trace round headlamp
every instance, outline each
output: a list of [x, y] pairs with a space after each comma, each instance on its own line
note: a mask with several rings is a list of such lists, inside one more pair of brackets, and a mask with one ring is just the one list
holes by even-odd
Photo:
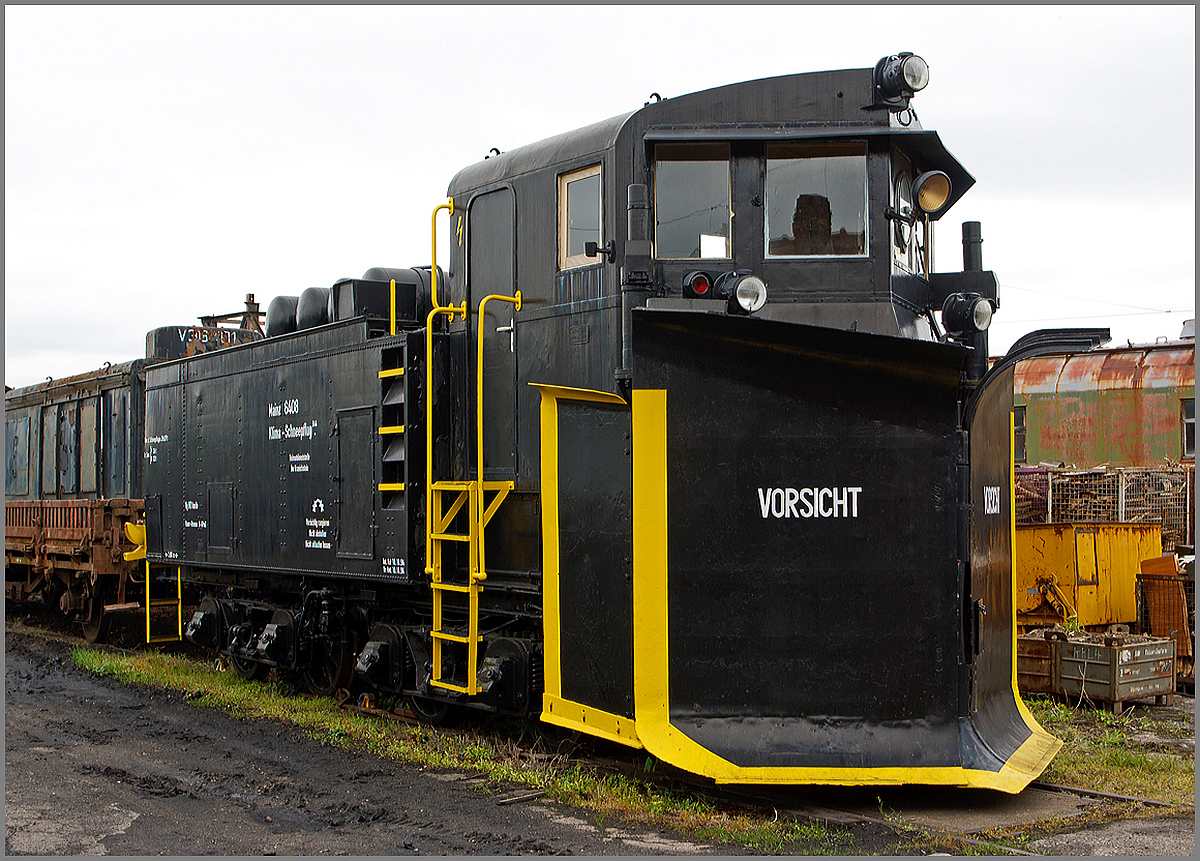
[[873, 75], [873, 85], [875, 89], [877, 100], [876, 106], [887, 106], [889, 110], [896, 111], [907, 108], [908, 100], [912, 95], [926, 87], [929, 82], [929, 68], [927, 63], [920, 57], [909, 51], [882, 58], [876, 65]]
[[916, 204], [923, 212], [935, 216], [941, 213], [948, 205], [951, 195], [952, 186], [949, 176], [944, 172], [936, 170], [923, 173], [913, 183], [913, 197]]
[[914, 93], [926, 87], [929, 81], [929, 68], [927, 63], [920, 57], [916, 55], [909, 55], [901, 62], [901, 72], [907, 88]]
[[765, 305], [767, 297], [766, 285], [758, 276], [748, 275], [739, 278], [732, 287], [729, 298], [728, 309], [731, 313], [751, 314], [759, 310]]
[[990, 326], [993, 310], [989, 300], [977, 294], [954, 293], [947, 297], [942, 307], [942, 323], [947, 332], [953, 336], [969, 335], [984, 331]]

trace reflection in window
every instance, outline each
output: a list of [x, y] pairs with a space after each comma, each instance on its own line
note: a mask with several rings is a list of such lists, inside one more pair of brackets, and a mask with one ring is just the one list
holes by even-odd
[[656, 150], [655, 181], [655, 254], [658, 259], [730, 258], [731, 218], [729, 152], [726, 145], [659, 146]]
[[560, 270], [600, 262], [598, 257], [589, 258], [584, 254], [587, 241], [601, 244], [601, 179], [600, 166], [596, 165], [576, 172], [559, 176], [559, 260]]
[[766, 194], [767, 210], [766, 229], [768, 256], [861, 255], [866, 254], [866, 148], [864, 143], [769, 145], [767, 152]]

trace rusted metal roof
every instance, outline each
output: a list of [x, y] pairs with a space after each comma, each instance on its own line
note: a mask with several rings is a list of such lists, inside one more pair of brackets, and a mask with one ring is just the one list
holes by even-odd
[[1181, 400], [1195, 397], [1195, 341], [1177, 341], [1028, 359], [1017, 364], [1014, 382], [1014, 406], [1025, 407], [1027, 456], [1031, 462], [1060, 461], [1081, 466], [1106, 463], [1114, 465], [1146, 465], [1191, 458], [1183, 450]]
[[1181, 342], [1100, 350], [1075, 355], [1038, 357], [1020, 362], [1016, 368], [1015, 391], [1017, 395], [1083, 392], [1117, 389], [1170, 389], [1195, 388], [1195, 343]]

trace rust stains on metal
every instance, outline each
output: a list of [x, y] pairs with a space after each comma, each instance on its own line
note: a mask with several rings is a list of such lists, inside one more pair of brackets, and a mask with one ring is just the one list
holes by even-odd
[[1106, 463], [1119, 466], [1154, 464], [1182, 458], [1181, 400], [1195, 397], [1195, 342], [1170, 342], [1161, 344], [1096, 351], [1065, 356], [1038, 357], [1019, 363], [1015, 372], [1014, 404], [1025, 407], [1027, 461], [1056, 461], [1085, 465]]

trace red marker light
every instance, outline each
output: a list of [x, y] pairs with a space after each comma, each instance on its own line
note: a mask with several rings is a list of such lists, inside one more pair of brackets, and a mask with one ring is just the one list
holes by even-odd
[[685, 278], [683, 284], [686, 294], [693, 297], [703, 297], [708, 293], [712, 285], [710, 278], [705, 272], [694, 272], [688, 274]]

